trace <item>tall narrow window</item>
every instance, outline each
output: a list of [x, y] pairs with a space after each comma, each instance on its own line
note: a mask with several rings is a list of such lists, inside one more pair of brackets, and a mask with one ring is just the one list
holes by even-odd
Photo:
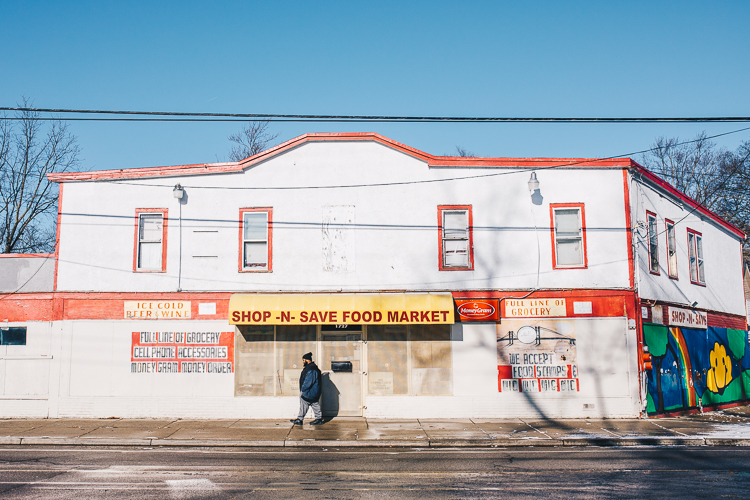
[[670, 278], [678, 279], [677, 266], [676, 239], [675, 232], [675, 226], [673, 222], [667, 219], [666, 222], [667, 247], [668, 265], [668, 274]]
[[439, 270], [473, 270], [472, 218], [471, 206], [438, 206], [438, 213], [439, 235], [441, 252]]
[[658, 239], [657, 220], [656, 215], [650, 212], [647, 212], [647, 234], [649, 258], [649, 268], [651, 273], [655, 274], [659, 274], [658, 245]]
[[702, 244], [702, 234], [688, 228], [688, 246], [690, 265], [691, 282], [696, 284], [705, 285], [704, 262]]
[[136, 245], [134, 259], [134, 270], [142, 272], [166, 272], [166, 240], [167, 218], [167, 209], [137, 209], [136, 214]]
[[585, 225], [584, 204], [550, 204], [552, 222], [553, 268], [583, 268], [587, 267]]
[[240, 210], [240, 262], [239, 271], [244, 272], [263, 272], [272, 270], [272, 208], [247, 208]]

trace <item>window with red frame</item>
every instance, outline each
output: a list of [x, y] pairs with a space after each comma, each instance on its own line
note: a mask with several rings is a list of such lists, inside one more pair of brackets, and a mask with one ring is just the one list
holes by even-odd
[[240, 272], [260, 272], [272, 270], [272, 232], [271, 228], [272, 218], [272, 208], [249, 208], [240, 210]]
[[649, 258], [649, 269], [652, 274], [660, 274], [659, 269], [658, 246], [658, 239], [657, 218], [655, 214], [647, 211], [647, 235]]
[[705, 280], [704, 263], [702, 243], [702, 234], [688, 228], [688, 247], [690, 266], [690, 272], [691, 282], [698, 284], [705, 285]]
[[134, 271], [157, 272], [166, 272], [166, 219], [167, 209], [140, 209], [135, 212], [137, 216], [136, 235], [136, 242]]
[[675, 225], [671, 220], [665, 219], [666, 227], [667, 244], [668, 270], [668, 274], [670, 278], [678, 279], [677, 264], [677, 253], [676, 244]]
[[440, 270], [468, 270], [473, 269], [472, 213], [471, 206], [438, 206], [439, 220], [440, 254]]
[[550, 204], [553, 229], [553, 268], [583, 268], [587, 267], [586, 250], [584, 204]]

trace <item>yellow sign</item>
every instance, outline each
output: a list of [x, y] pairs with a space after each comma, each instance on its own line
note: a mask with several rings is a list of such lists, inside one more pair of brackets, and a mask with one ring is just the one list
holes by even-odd
[[125, 319], [187, 319], [191, 318], [191, 301], [124, 301], [124, 315]]
[[229, 307], [229, 323], [245, 325], [360, 324], [454, 324], [454, 311], [452, 295], [448, 293], [423, 293], [417, 294], [395, 293], [393, 294], [236, 294], [231, 297]]
[[538, 299], [505, 299], [505, 317], [509, 318], [520, 317], [563, 317], [567, 316], [566, 305], [566, 299], [556, 298], [542, 298]]

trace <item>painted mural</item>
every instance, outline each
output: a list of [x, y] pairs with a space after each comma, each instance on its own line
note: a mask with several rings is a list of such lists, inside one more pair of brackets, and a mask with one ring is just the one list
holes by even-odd
[[658, 414], [750, 399], [750, 348], [747, 331], [713, 327], [705, 329], [693, 329], [646, 324], [644, 328], [644, 340], [652, 357], [652, 369], [647, 371], [647, 413]]

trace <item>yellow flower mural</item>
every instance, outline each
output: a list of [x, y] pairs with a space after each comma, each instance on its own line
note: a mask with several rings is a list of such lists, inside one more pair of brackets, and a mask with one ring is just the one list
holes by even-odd
[[732, 369], [730, 357], [727, 355], [725, 347], [717, 342], [710, 354], [710, 361], [711, 367], [707, 374], [707, 387], [712, 392], [722, 394], [727, 385], [732, 381]]

